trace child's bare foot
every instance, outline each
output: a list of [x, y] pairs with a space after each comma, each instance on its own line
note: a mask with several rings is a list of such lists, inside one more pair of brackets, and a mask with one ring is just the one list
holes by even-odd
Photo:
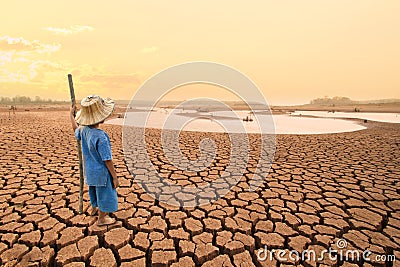
[[93, 216], [97, 214], [98, 210], [98, 208], [96, 207], [91, 207], [88, 212], [90, 216]]
[[105, 217], [101, 219], [99, 218], [97, 222], [98, 227], [99, 226], [110, 225], [114, 223], [115, 223], [115, 219], [108, 216], [105, 216]]

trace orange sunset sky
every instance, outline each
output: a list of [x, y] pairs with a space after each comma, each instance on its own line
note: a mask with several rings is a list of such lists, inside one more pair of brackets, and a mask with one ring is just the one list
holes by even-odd
[[[232, 66], [245, 74], [257, 84], [271, 104], [284, 104], [307, 103], [313, 98], [327, 96], [345, 96], [358, 100], [390, 98], [400, 98], [400, 0], [302, 0], [224, 1], [64, 1], [44, 0], [40, 1], [4, 1], [0, 13], [0, 96], [26, 95], [63, 100], [69, 100], [67, 73], [73, 73], [77, 99], [93, 92], [116, 99], [130, 99], [137, 88], [148, 78], [167, 67], [189, 61], [212, 61]], [[222, 89], [189, 86], [191, 90], [178, 90], [166, 99], [187, 99], [194, 95], [210, 96], [230, 100], [234, 97]]]

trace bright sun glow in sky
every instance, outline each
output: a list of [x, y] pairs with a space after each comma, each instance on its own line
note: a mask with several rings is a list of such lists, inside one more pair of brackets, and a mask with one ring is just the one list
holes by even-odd
[[[394, 98], [400, 98], [400, 0], [317, 0], [211, 1], [56, 1], [52, 0], [34, 1], [15, 1], [3, 2], [0, 15], [0, 96], [28, 95], [63, 100], [69, 100], [67, 74], [72, 73], [78, 99], [92, 92], [116, 99], [130, 99], [142, 82], [167, 67], [189, 61], [212, 61], [232, 66], [245, 74], [257, 84], [271, 104], [307, 103], [313, 98], [325, 96], [346, 96], [356, 100]], [[221, 89], [198, 87], [204, 94], [229, 100], [232, 96]], [[166, 98], [187, 99], [192, 95], [182, 90]]]

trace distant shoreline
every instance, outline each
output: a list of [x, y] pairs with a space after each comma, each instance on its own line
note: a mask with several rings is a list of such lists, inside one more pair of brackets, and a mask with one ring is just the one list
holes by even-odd
[[[337, 105], [315, 105], [311, 104], [287, 106], [269, 106], [273, 114], [281, 114], [296, 111], [319, 111], [352, 112], [356, 111], [361, 112], [395, 113], [400, 113], [400, 103], [385, 103], [381, 104], [359, 104]], [[20, 104], [16, 104], [17, 112], [22, 111], [61, 110], [69, 110], [70, 103], [62, 102], [60, 103], [38, 103]], [[230, 107], [234, 110], [249, 110], [248, 106], [244, 104], [227, 102]], [[186, 106], [187, 109], [200, 109], [211, 112], [215, 109], [211, 106]], [[116, 100], [116, 112], [125, 112], [128, 105], [126, 104], [121, 104]], [[0, 111], [4, 112], [10, 109], [11, 105], [4, 104], [0, 104]], [[173, 108], [176, 106], [170, 104], [168, 105], [158, 105], [162, 108]], [[263, 110], [263, 106], [259, 105], [260, 109], [258, 110]], [[139, 108], [144, 106], [138, 106]]]
[[285, 111], [292, 111], [296, 110], [301, 111], [324, 111], [347, 112], [355, 112], [355, 109], [357, 109], [357, 112], [368, 112], [391, 113], [400, 113], [400, 103], [383, 103], [381, 104], [356, 104], [338, 105], [332, 106], [334, 105], [316, 105], [308, 104], [304, 105], [286, 106], [273, 106], [271, 110], [278, 111], [278, 110]]

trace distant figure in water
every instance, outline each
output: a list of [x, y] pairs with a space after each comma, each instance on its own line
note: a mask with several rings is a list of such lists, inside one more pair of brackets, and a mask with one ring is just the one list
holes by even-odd
[[118, 199], [116, 189], [119, 185], [117, 176], [112, 159], [112, 155], [110, 139], [106, 132], [99, 128], [100, 124], [114, 112], [114, 101], [110, 99], [104, 99], [96, 95], [89, 95], [81, 101], [81, 110], [79, 110], [75, 118], [73, 115], [76, 107], [71, 107], [70, 116], [72, 127], [75, 132], [75, 137], [81, 141], [85, 175], [89, 190], [90, 203], [93, 208], [93, 215], [98, 211], [98, 217], [97, 224], [99, 226], [112, 224], [116, 221], [108, 215], [110, 212], [114, 212], [118, 210]]
[[243, 121], [248, 122], [254, 121], [253, 120], [251, 117], [247, 116], [244, 118], [243, 117]]
[[254, 113], [253, 112], [249, 112], [250, 115], [247, 115], [244, 119], [243, 117], [243, 121], [248, 122], [252, 122], [253, 120], [252, 115], [254, 115]]

